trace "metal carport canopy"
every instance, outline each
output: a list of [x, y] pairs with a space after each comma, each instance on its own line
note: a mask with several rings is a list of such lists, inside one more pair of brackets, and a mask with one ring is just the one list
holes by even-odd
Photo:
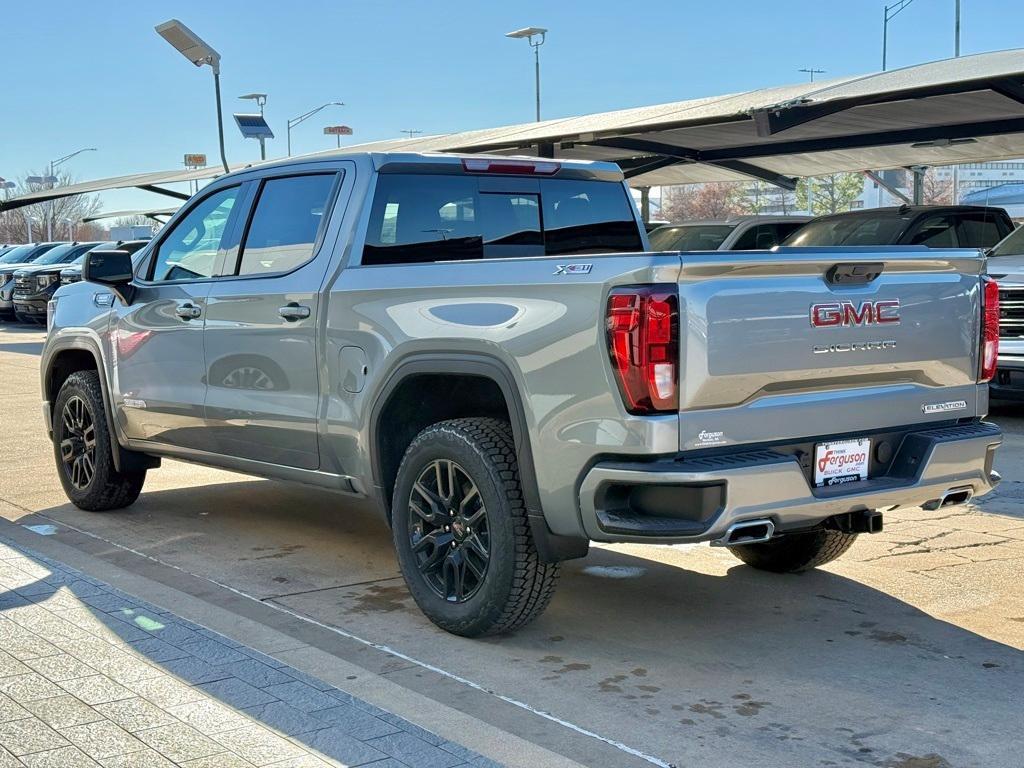
[[81, 218], [83, 223], [90, 223], [96, 221], [114, 218], [123, 218], [139, 216], [153, 219], [161, 221], [155, 217], [163, 216], [169, 217], [176, 213], [180, 206], [160, 208], [148, 208], [128, 210], [108, 211], [102, 212]]
[[[213, 178], [224, 173], [223, 169], [218, 166], [191, 170], [181, 170], [141, 173], [83, 182], [40, 190], [0, 201], [0, 211], [10, 210], [25, 206], [80, 194], [89, 194], [106, 190], [136, 187], [186, 201], [191, 196], [185, 193], [162, 188], [163, 184], [186, 182]], [[245, 167], [240, 164], [237, 168]]]
[[[796, 178], [846, 171], [876, 170], [917, 165], [929, 166], [1024, 157], [1024, 50], [1018, 49], [955, 58], [878, 73], [504, 127], [405, 139], [372, 142], [314, 154], [318, 156], [366, 151], [452, 152], [543, 155], [556, 158], [601, 160], [617, 162], [635, 187], [758, 178], [790, 188]], [[216, 177], [220, 169], [206, 168], [124, 176], [35, 192], [0, 202], [1, 211], [55, 198], [118, 188], [135, 187], [186, 198], [158, 185]]]
[[506, 154], [539, 153], [557, 158], [607, 160], [619, 163], [635, 186], [742, 180], [752, 176], [791, 187], [793, 178], [840, 172], [986, 161], [1024, 156], [1024, 50], [1017, 49], [955, 58], [878, 73], [492, 129], [355, 145], [345, 149], [499, 153]]

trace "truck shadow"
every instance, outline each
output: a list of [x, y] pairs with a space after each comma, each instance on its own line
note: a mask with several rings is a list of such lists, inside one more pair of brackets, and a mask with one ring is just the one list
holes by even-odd
[[[334, 494], [267, 481], [247, 481], [144, 493], [131, 510], [94, 517], [63, 504], [42, 514], [84, 528], [172, 565], [230, 585], [300, 615], [400, 651], [423, 662], [453, 671], [488, 688], [587, 727], [599, 722], [613, 736], [681, 764], [693, 744], [728, 738], [760, 755], [784, 748], [798, 764], [816, 764], [823, 751], [841, 759], [885, 764], [908, 757], [939, 755], [951, 765], [1015, 761], [1012, 747], [1020, 722], [1019, 693], [1024, 687], [1024, 656], [1018, 648], [933, 616], [989, 601], [1003, 621], [1001, 632], [1024, 621], [1019, 603], [991, 597], [985, 586], [915, 575], [914, 604], [828, 569], [797, 575], [769, 575], [732, 561], [727, 553], [700, 548], [592, 549], [589, 558], [565, 564], [560, 587], [548, 611], [539, 620], [511, 636], [468, 641], [439, 631], [418, 612], [397, 572], [389, 530], [374, 510]], [[415, 669], [390, 672], [387, 679], [416, 688]], [[1024, 632], [1015, 633], [1013, 642], [1024, 645]], [[1021, 564], [1009, 559], [1006, 574]]]

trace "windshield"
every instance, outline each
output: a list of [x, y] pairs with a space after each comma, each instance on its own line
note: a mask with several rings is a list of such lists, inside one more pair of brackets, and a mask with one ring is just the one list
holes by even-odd
[[1015, 256], [1024, 255], [1024, 227], [1019, 227], [994, 247], [988, 254], [989, 258], [1003, 256]]
[[69, 261], [81, 246], [70, 244], [62, 244], [51, 249], [35, 260], [32, 264], [41, 265], [54, 264]]
[[826, 217], [809, 222], [782, 243], [787, 246], [814, 246], [818, 247], [837, 246], [876, 246], [897, 244], [901, 236], [911, 219], [897, 215], [874, 214], [850, 216], [844, 215]]
[[719, 224], [695, 224], [693, 225], [667, 226], [657, 229], [649, 235], [650, 244], [653, 251], [694, 250], [717, 250], [737, 225]]
[[18, 246], [12, 249], [0, 257], [0, 264], [7, 264], [20, 263], [26, 254], [28, 254], [35, 246], [30, 244]]

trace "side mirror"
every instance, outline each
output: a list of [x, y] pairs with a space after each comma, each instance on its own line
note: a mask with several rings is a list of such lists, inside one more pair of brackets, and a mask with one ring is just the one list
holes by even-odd
[[131, 284], [134, 276], [131, 255], [125, 250], [93, 250], [88, 253], [82, 267], [82, 280], [108, 286], [125, 305], [130, 305], [135, 290]]

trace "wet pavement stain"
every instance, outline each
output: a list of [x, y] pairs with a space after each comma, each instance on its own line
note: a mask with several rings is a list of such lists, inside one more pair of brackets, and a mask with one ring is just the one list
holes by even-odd
[[879, 630], [873, 630], [868, 636], [869, 638], [878, 642], [890, 644], [901, 644], [907, 642], [907, 637], [899, 633]]
[[626, 679], [626, 675], [613, 675], [602, 680], [598, 683], [598, 687], [601, 692], [613, 692], [622, 693], [622, 688], [618, 684]]
[[638, 677], [645, 677], [647, 674], [647, 669], [640, 667], [631, 670], [631, 674]]
[[564, 663], [564, 658], [559, 656], [551, 655], [547, 655], [540, 659], [540, 663], [556, 663], [560, 664]]
[[932, 753], [921, 756], [915, 756], [902, 753], [898, 753], [895, 757], [885, 762], [884, 765], [887, 768], [952, 768], [952, 765], [945, 759], [939, 755]]
[[750, 717], [758, 715], [762, 709], [770, 704], [770, 702], [749, 700], [733, 706], [733, 709], [737, 714], [746, 717]]
[[305, 548], [305, 545], [297, 544], [291, 545], [254, 547], [249, 551], [268, 554], [261, 554], [253, 557], [243, 558], [239, 558], [239, 560], [254, 560], [275, 559], [284, 558]]
[[564, 636], [554, 635], [547, 638], [548, 642], [561, 642], [565, 640]]
[[708, 715], [716, 719], [725, 719], [726, 716], [720, 711], [724, 705], [720, 702], [707, 700], [702, 700], [701, 703], [696, 703], [689, 706], [689, 711], [699, 714]]
[[591, 669], [591, 664], [576, 662], [566, 664], [555, 672], [559, 674], [567, 672], [580, 671]]
[[408, 603], [410, 596], [404, 585], [371, 585], [362, 592], [358, 593], [350, 593], [346, 596], [354, 599], [355, 603], [351, 607], [347, 608], [346, 613], [357, 614], [384, 613], [408, 609]]
[[658, 692], [662, 689], [658, 686], [643, 684], [645, 685], [637, 685], [636, 687], [641, 690], [652, 693]]

